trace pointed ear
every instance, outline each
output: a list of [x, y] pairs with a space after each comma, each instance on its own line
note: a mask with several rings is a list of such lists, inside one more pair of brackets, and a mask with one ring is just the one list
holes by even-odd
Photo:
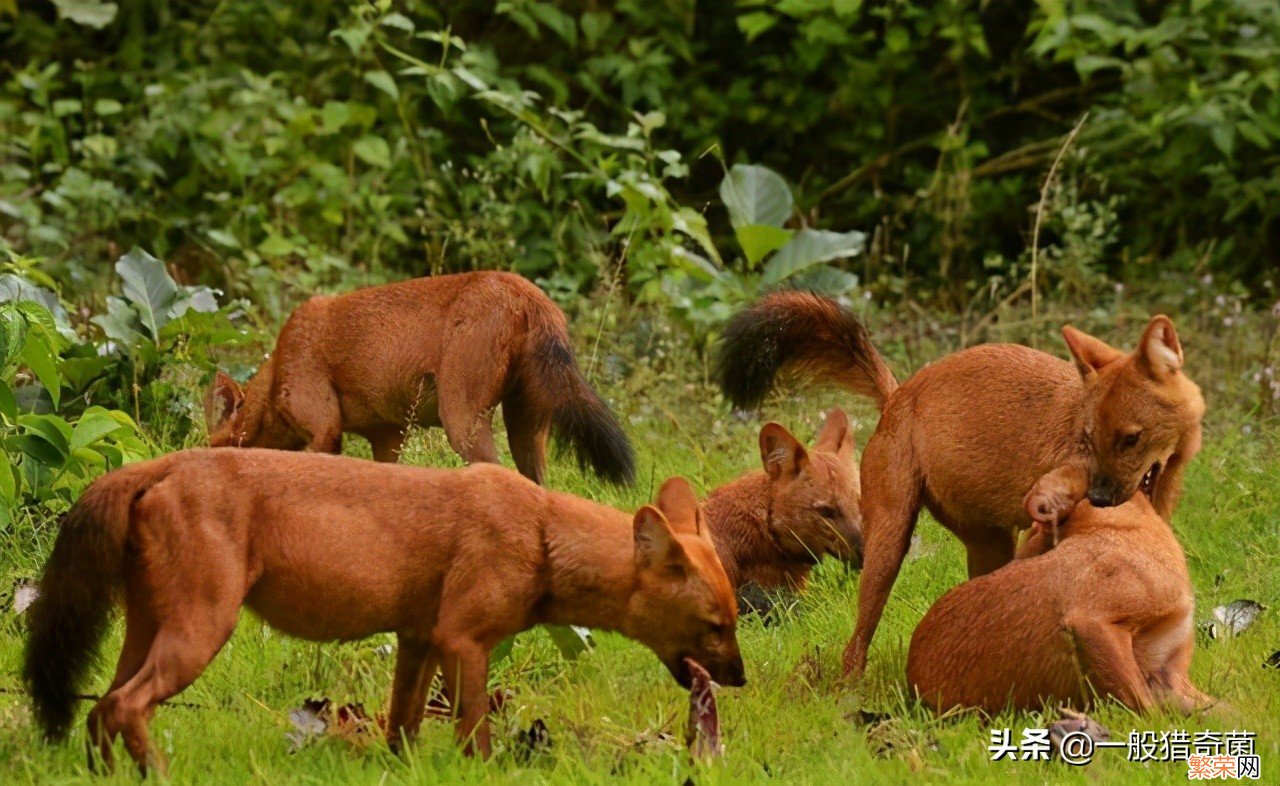
[[780, 478], [790, 479], [798, 475], [808, 465], [808, 457], [804, 446], [788, 431], [777, 422], [769, 422], [762, 427], [759, 438], [762, 462], [765, 470], [771, 479], [776, 480]]
[[1178, 372], [1182, 367], [1184, 358], [1183, 351], [1177, 333], [1172, 321], [1167, 316], [1157, 315], [1151, 319], [1140, 340], [1136, 355], [1144, 368], [1157, 378]]
[[852, 457], [854, 446], [854, 442], [847, 414], [842, 409], [834, 408], [828, 412], [825, 422], [817, 435], [814, 445], [815, 449], [833, 453], [845, 458]]
[[1112, 347], [1101, 340], [1084, 333], [1070, 326], [1063, 326], [1062, 334], [1069, 350], [1082, 376], [1086, 378], [1108, 364], [1119, 360], [1125, 357], [1124, 353]]
[[703, 535], [705, 530], [696, 494], [690, 483], [682, 477], [672, 477], [666, 481], [658, 492], [656, 506], [663, 514], [673, 532], [697, 535]]
[[239, 383], [219, 369], [206, 395], [204, 404], [207, 427], [211, 430], [231, 416], [238, 407], [243, 403], [244, 395]]
[[658, 568], [682, 563], [684, 552], [661, 511], [651, 505], [644, 505], [636, 512], [633, 525], [636, 565], [641, 568]]

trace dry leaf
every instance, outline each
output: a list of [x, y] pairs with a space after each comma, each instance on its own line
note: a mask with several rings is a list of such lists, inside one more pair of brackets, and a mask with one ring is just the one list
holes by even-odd
[[13, 609], [16, 614], [23, 614], [35, 601], [40, 595], [39, 587], [35, 582], [25, 579], [19, 579], [14, 583], [13, 596]]
[[1214, 608], [1213, 615], [1215, 622], [1211, 623], [1209, 630], [1210, 637], [1215, 639], [1233, 637], [1241, 633], [1254, 623], [1265, 607], [1256, 601], [1247, 599], [1240, 599], [1225, 605]]

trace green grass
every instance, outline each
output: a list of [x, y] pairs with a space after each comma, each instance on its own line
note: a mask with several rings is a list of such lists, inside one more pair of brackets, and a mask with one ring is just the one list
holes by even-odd
[[[599, 634], [598, 648], [570, 663], [560, 658], [543, 631], [524, 634], [492, 679], [515, 694], [495, 722], [496, 756], [486, 763], [465, 759], [455, 750], [447, 724], [429, 721], [419, 742], [402, 760], [391, 756], [381, 740], [324, 739], [289, 754], [287, 711], [312, 696], [359, 702], [373, 712], [385, 706], [392, 661], [377, 650], [390, 636], [349, 644], [316, 644], [282, 638], [246, 614], [232, 640], [198, 681], [178, 698], [192, 706], [162, 706], [152, 725], [153, 739], [168, 757], [174, 782], [264, 783], [607, 782], [734, 783], [773, 780], [785, 782], [988, 782], [997, 777], [1025, 783], [1064, 782], [1166, 783], [1185, 779], [1186, 764], [1129, 763], [1123, 750], [1103, 750], [1088, 769], [1053, 763], [988, 761], [989, 726], [1020, 729], [1045, 725], [1045, 715], [1011, 713], [988, 723], [973, 715], [934, 719], [905, 695], [904, 663], [911, 629], [937, 597], [964, 578], [959, 542], [926, 517], [920, 522], [921, 546], [902, 571], [870, 655], [868, 677], [856, 690], [839, 681], [839, 655], [853, 627], [858, 577], [827, 561], [796, 607], [772, 625], [744, 618], [739, 633], [750, 685], [718, 692], [727, 755], [709, 764], [691, 764], [682, 745], [688, 698], [647, 650], [613, 634]], [[1189, 559], [1201, 620], [1214, 605], [1250, 597], [1269, 607], [1256, 625], [1234, 640], [1200, 639], [1192, 674], [1200, 688], [1230, 703], [1231, 709], [1211, 718], [1136, 717], [1114, 704], [1101, 707], [1094, 715], [1120, 739], [1136, 730], [1244, 729], [1257, 732], [1264, 781], [1280, 782], [1280, 670], [1262, 668], [1263, 660], [1280, 646], [1280, 489], [1276, 431], [1240, 429], [1243, 419], [1219, 418], [1203, 451], [1190, 470], [1187, 493], [1174, 522]], [[731, 417], [708, 388], [646, 377], [641, 395], [620, 394], [640, 458], [639, 482], [634, 490], [605, 487], [557, 459], [548, 484], [633, 510], [670, 474], [684, 474], [704, 491], [758, 465], [755, 436], [761, 421]], [[87, 782], [82, 723], [66, 745], [46, 746], [33, 729], [18, 677], [24, 625], [5, 603], [0, 627], [0, 783]], [[763, 413], [811, 439], [824, 406], [839, 401], [856, 417], [860, 446], [874, 429], [875, 411], [848, 396], [812, 396], [776, 401]], [[50, 521], [18, 527], [0, 547], [0, 587], [36, 574], [51, 543]], [[515, 732], [540, 718], [549, 726], [553, 746], [525, 761], [513, 754]], [[456, 466], [438, 431], [411, 440], [407, 462]], [[101, 690], [120, 644], [116, 626], [90, 690]], [[888, 712], [894, 720], [870, 729], [855, 720], [857, 709]], [[127, 765], [104, 782], [134, 782], [137, 777]], [[353, 439], [347, 451], [359, 455], [367, 447]], [[1018, 620], [1010, 618], [1008, 635], [1018, 636]]]

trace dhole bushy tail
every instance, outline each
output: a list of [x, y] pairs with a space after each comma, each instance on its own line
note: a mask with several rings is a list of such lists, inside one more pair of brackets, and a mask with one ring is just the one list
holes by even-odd
[[633, 449], [611, 410], [582, 375], [575, 359], [564, 327], [547, 318], [532, 324], [518, 374], [519, 394], [528, 412], [550, 424], [552, 434], [557, 441], [573, 449], [581, 468], [592, 467], [602, 478], [615, 483], [632, 483], [636, 471]]
[[107, 475], [92, 484], [61, 521], [53, 550], [40, 582], [40, 594], [26, 614], [29, 628], [23, 676], [32, 699], [36, 720], [49, 739], [63, 739], [73, 719], [80, 684], [97, 657], [98, 646], [106, 632], [114, 606], [122, 588], [124, 549], [132, 503], [151, 483], [126, 469]]
[[737, 406], [752, 408], [759, 405], [783, 371], [792, 372], [807, 380], [833, 383], [874, 399], [880, 407], [897, 387], [897, 381], [874, 346], [864, 325], [851, 313], [829, 298], [803, 291], [781, 291], [768, 295], [736, 316], [726, 329], [720, 342], [718, 373], [725, 395]]

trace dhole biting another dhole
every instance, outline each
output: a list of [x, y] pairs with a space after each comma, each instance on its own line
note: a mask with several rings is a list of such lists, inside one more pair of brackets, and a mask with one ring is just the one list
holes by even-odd
[[[1170, 527], [1141, 491], [1119, 506], [1099, 508], [1086, 501], [1063, 508], [1069, 493], [1061, 477], [1046, 476], [1026, 498], [1029, 512], [1049, 519], [1038, 524], [1011, 564], [953, 588], [934, 604], [913, 633], [907, 664], [908, 681], [926, 704], [941, 712], [960, 705], [996, 713], [1008, 707], [1027, 710], [1063, 702], [1081, 708], [1095, 697], [1116, 699], [1138, 713], [1163, 705], [1187, 713], [1206, 708], [1215, 701], [1192, 685], [1188, 673], [1194, 646], [1194, 598], [1183, 552]], [[1063, 510], [1068, 512], [1053, 545], [1055, 527]]]
[[853, 439], [847, 415], [840, 409], [831, 409], [812, 446], [808, 449], [779, 423], [767, 423], [761, 430], [759, 439], [763, 470], [749, 473], [712, 491], [703, 504], [706, 521], [725, 570], [735, 588], [751, 582], [765, 588], [802, 589], [812, 566], [825, 556], [855, 562], [861, 558], [859, 484]]
[[1032, 523], [1022, 503], [1026, 492], [1042, 475], [1055, 470], [1075, 477], [1073, 484], [1098, 507], [1125, 503], [1140, 487], [1149, 495], [1158, 514], [1168, 520], [1180, 493], [1185, 465], [1200, 447], [1204, 403], [1198, 388], [1182, 371], [1183, 352], [1172, 322], [1165, 316], [1152, 317], [1131, 355], [1067, 326], [1062, 331], [1075, 365], [1019, 345], [987, 344], [961, 351], [923, 368], [900, 387], [857, 318], [832, 300], [808, 293], [779, 291], [739, 314], [725, 332], [721, 347], [721, 377], [727, 397], [740, 406], [757, 406], [782, 370], [837, 384], [873, 398], [882, 410], [879, 425], [863, 451], [861, 472], [863, 556], [857, 625], [844, 657], [845, 672], [857, 676], [865, 670], [867, 651], [908, 547], [921, 505], [965, 543], [971, 578], [1005, 565], [1013, 557], [1016, 532]]
[[39, 723], [51, 738], [64, 736], [72, 720], [78, 685], [91, 663], [117, 598], [124, 604], [125, 642], [110, 687], [88, 716], [89, 737], [109, 764], [113, 739], [121, 734], [130, 754], [144, 770], [150, 754], [147, 726], [157, 704], [180, 692], [199, 676], [234, 631], [241, 607], [248, 607], [285, 634], [312, 640], [354, 640], [380, 632], [396, 632], [399, 643], [387, 727], [393, 748], [415, 735], [423, 716], [426, 694], [438, 669], [456, 702], [457, 736], [471, 752], [490, 753], [488, 654], [502, 639], [541, 623], [572, 624], [619, 631], [653, 650], [682, 685], [689, 686], [688, 656], [726, 686], [746, 682], [736, 639], [737, 603], [698, 512], [698, 502], [686, 480], [672, 479], [662, 487], [655, 506], [644, 506], [633, 516], [593, 502], [544, 489], [509, 469], [483, 463], [452, 471], [383, 464], [344, 457], [250, 449], [197, 449], [127, 466], [95, 480], [63, 520], [32, 608], [24, 674]]
[[501, 403], [512, 455], [519, 471], [539, 484], [543, 483], [548, 433], [572, 446], [581, 464], [613, 482], [630, 483], [635, 472], [632, 448], [610, 410], [582, 376], [575, 361], [564, 315], [538, 287], [514, 273], [485, 271], [424, 278], [362, 289], [344, 295], [313, 297], [295, 310], [280, 332], [274, 351], [244, 388], [219, 371], [204, 400], [211, 445], [339, 452], [344, 431], [367, 437], [376, 460], [396, 462], [407, 425], [442, 426], [453, 449], [466, 461], [499, 463], [491, 422], [494, 409]]

